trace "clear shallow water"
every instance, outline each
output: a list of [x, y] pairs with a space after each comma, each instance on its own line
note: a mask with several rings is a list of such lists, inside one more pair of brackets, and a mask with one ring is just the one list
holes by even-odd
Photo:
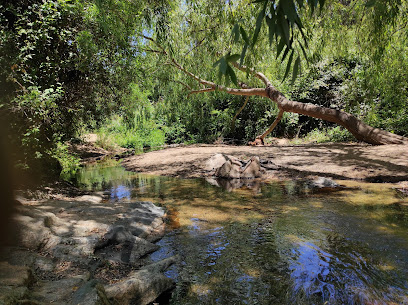
[[408, 304], [408, 200], [399, 196], [390, 185], [340, 182], [355, 189], [331, 193], [312, 193], [301, 183], [292, 181], [276, 182], [239, 189], [230, 192], [210, 184], [203, 179], [188, 180], [141, 175], [127, 172], [114, 162], [85, 167], [76, 178], [78, 183], [87, 189], [106, 192], [110, 197], [105, 204], [113, 204], [120, 200], [149, 200], [168, 209], [169, 219], [167, 235], [157, 243], [162, 247], [150, 256], [151, 260], [156, 261], [177, 254], [181, 259], [164, 274], [176, 281], [176, 287], [171, 294], [160, 300], [160, 304]]

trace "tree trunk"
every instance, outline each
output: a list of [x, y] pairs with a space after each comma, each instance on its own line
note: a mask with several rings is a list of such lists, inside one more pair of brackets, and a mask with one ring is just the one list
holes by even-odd
[[289, 100], [280, 92], [270, 85], [266, 88], [267, 96], [276, 103], [280, 109], [286, 112], [290, 112], [297, 113], [335, 123], [342, 126], [355, 136], [355, 138], [366, 143], [379, 145], [380, 144], [408, 144], [408, 138], [401, 136], [376, 128], [371, 127], [349, 113], [308, 103], [303, 103]]

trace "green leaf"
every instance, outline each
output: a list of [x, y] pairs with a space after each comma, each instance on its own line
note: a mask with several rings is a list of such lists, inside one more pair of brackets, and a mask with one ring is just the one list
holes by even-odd
[[278, 58], [281, 53], [283, 49], [286, 44], [285, 43], [285, 39], [282, 37], [277, 47], [277, 53], [276, 58]]
[[224, 75], [226, 74], [227, 68], [228, 67], [227, 62], [225, 56], [221, 58], [220, 62], [219, 71]]
[[299, 44], [301, 48], [303, 54], [306, 60], [308, 61], [308, 57], [304, 48], [302, 44], [299, 42]]
[[259, 35], [262, 24], [262, 22], [264, 18], [265, 14], [266, 6], [268, 2], [269, 1], [265, 1], [263, 7], [258, 15], [256, 22], [255, 32], [254, 33], [252, 43], [252, 47], [254, 46], [257, 40], [258, 36]]
[[220, 59], [214, 63], [213, 66], [214, 67], [215, 67], [220, 64], [220, 63], [222, 59]]
[[308, 48], [308, 43], [306, 35], [305, 35], [303, 30], [302, 27], [299, 27], [299, 29], [300, 31], [305, 44], [306, 48]]
[[272, 18], [268, 16], [266, 16], [266, 21], [268, 25], [269, 29], [269, 41], [270, 45], [272, 45], [274, 37], [275, 37], [276, 28], [276, 24], [274, 19], [274, 15], [273, 14]]
[[235, 43], [237, 43], [239, 40], [240, 31], [239, 30], [239, 25], [240, 24], [236, 23], [235, 24], [232, 31], [231, 35]]
[[227, 62], [236, 62], [239, 58], [240, 60], [240, 54], [232, 54], [234, 55], [229, 55], [227, 58]]
[[369, 8], [373, 7], [376, 3], [376, 0], [370, 0], [366, 2], [365, 7]]
[[298, 14], [297, 16], [296, 8], [293, 2], [293, 0], [283, 0], [285, 1], [280, 1], [279, 4], [282, 8], [289, 21], [293, 24], [295, 21], [295, 20], [299, 19]]
[[320, 11], [322, 11], [323, 8], [325, 3], [325, 0], [319, 0], [320, 7]]
[[243, 47], [241, 54], [240, 61], [240, 65], [243, 65], [244, 60], [248, 46], [248, 44], [245, 44]]
[[300, 56], [298, 56], [295, 62], [293, 69], [292, 79], [291, 84], [293, 84], [296, 79], [298, 74], [300, 70], [300, 66], [301, 62], [300, 60]]
[[249, 45], [249, 39], [247, 34], [242, 26], [240, 26], [240, 31], [243, 39], [246, 44]]
[[289, 37], [289, 26], [288, 22], [284, 16], [283, 14], [279, 14], [278, 17], [278, 24], [282, 31], [284, 37], [288, 46], [290, 45]]
[[291, 57], [289, 57], [285, 73], [282, 81], [284, 81], [287, 77], [289, 73], [293, 58], [294, 52], [293, 48], [290, 56]]
[[237, 86], [238, 86], [238, 83], [236, 75], [233, 69], [228, 65], [227, 68], [227, 73], [229, 76], [232, 82]]
[[287, 45], [286, 48], [283, 54], [281, 61], [282, 63], [284, 61], [287, 55], [290, 50], [290, 49]]

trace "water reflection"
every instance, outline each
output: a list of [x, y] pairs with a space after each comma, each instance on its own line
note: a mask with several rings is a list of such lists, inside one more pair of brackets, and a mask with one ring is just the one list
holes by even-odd
[[343, 182], [354, 188], [342, 190], [334, 194], [316, 194], [308, 191], [304, 184], [293, 181], [266, 184], [254, 183], [226, 191], [203, 180], [186, 180], [138, 175], [126, 172], [119, 167], [99, 167], [84, 170], [77, 180], [87, 189], [108, 191], [111, 201], [130, 200], [147, 200], [166, 207], [169, 212], [169, 233], [157, 243], [162, 247], [149, 258], [154, 262], [177, 254], [181, 260], [164, 273], [177, 282], [176, 288], [166, 300], [160, 300], [160, 304], [408, 304], [408, 200], [397, 197], [390, 185], [360, 184], [353, 182]]

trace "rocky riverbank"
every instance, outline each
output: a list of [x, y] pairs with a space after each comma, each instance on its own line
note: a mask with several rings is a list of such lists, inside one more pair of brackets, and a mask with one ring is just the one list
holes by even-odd
[[149, 261], [148, 254], [160, 248], [154, 243], [164, 235], [164, 225], [165, 211], [151, 202], [122, 202], [111, 204], [103, 194], [96, 194], [58, 199], [32, 200], [18, 198], [17, 210], [14, 219], [14, 242], [2, 251], [0, 263], [0, 304], [148, 304], [153, 301], [163, 292], [173, 287], [173, 282], [161, 273], [175, 261], [174, 257], [158, 262]]

